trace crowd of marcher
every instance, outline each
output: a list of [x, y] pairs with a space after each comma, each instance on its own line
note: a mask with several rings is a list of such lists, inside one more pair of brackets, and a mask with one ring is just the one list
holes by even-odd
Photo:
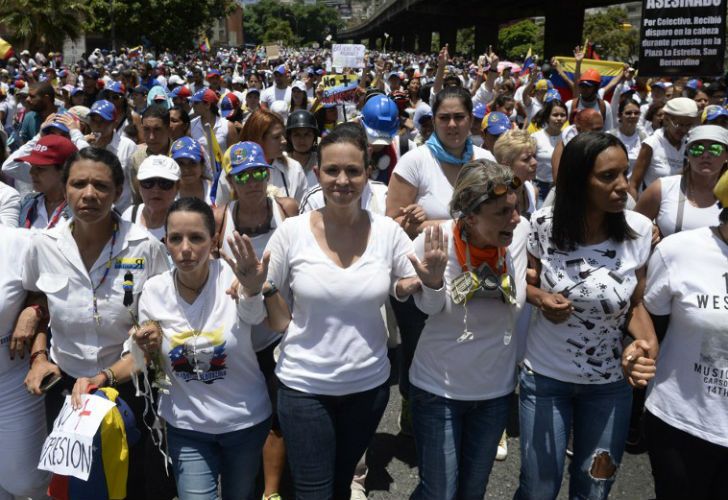
[[401, 401], [400, 432], [415, 439], [419, 483], [410, 497], [417, 500], [483, 499], [494, 462], [508, 456], [507, 421], [517, 398], [521, 464], [515, 499], [556, 499], [569, 463], [569, 498], [607, 499], [627, 448], [648, 450], [657, 500], [727, 498], [728, 489], [720, 476], [728, 465], [728, 118], [725, 78], [646, 78], [629, 65], [609, 80], [585, 61], [582, 47], [574, 48], [575, 70], [567, 73], [556, 58], [544, 64], [506, 64], [491, 50], [476, 59], [450, 56], [447, 45], [437, 54], [367, 53], [362, 68], [334, 68], [329, 49], [285, 49], [273, 60], [257, 49], [186, 53], [96, 50], [71, 64], [58, 53], [21, 53], [0, 67], [0, 253], [5, 263], [0, 278], [0, 448], [0, 498], [82, 498], [37, 467], [41, 448], [68, 394], [77, 408], [85, 394], [110, 386], [129, 407], [138, 433], [127, 432], [129, 455], [114, 474], [118, 488], [107, 498], [204, 500], [218, 498], [279, 500], [287, 468], [297, 500], [365, 499], [366, 453], [390, 399], [390, 351], [396, 348]]

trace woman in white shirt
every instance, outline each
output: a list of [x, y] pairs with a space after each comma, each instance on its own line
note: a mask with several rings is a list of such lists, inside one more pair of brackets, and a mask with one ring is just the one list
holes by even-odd
[[[465, 164], [456, 182], [450, 208], [456, 219], [419, 235], [414, 244], [419, 258], [436, 251], [446, 256], [447, 264], [433, 281], [423, 279], [422, 291], [415, 295], [415, 303], [428, 317], [416, 349], [410, 372], [410, 393], [420, 481], [412, 499], [483, 498], [498, 444], [508, 419], [511, 395], [516, 383], [516, 342], [511, 342], [516, 320], [525, 300], [526, 277], [525, 259], [514, 258], [509, 248], [519, 219], [516, 193], [521, 184], [510, 168], [485, 160]], [[472, 273], [477, 274], [482, 285], [467, 283]]]
[[[167, 383], [159, 399], [159, 416], [165, 421], [168, 446], [180, 499], [217, 499], [219, 475], [224, 498], [252, 499], [255, 477], [259, 469], [261, 449], [269, 431], [271, 409], [263, 376], [258, 367], [251, 342], [251, 326], [261, 322], [268, 316], [261, 291], [266, 277], [267, 255], [259, 262], [249, 240], [235, 233], [231, 239], [231, 255], [223, 254], [229, 266], [220, 259], [209, 259], [214, 243], [215, 225], [213, 213], [209, 206], [197, 198], [182, 198], [172, 204], [166, 222], [166, 244], [175, 268], [146, 281], [139, 303], [139, 320], [143, 326], [134, 335], [134, 341], [167, 377]], [[276, 295], [268, 298], [268, 306], [287, 322], [288, 316], [286, 306]], [[135, 371], [133, 356], [125, 356], [117, 373], [119, 378], [126, 379]], [[236, 304], [225, 292], [235, 278], [242, 289]], [[95, 379], [78, 379], [74, 392], [75, 400]]]
[[664, 117], [663, 122], [663, 127], [656, 131], [643, 142], [638, 156], [635, 162], [630, 179], [630, 193], [634, 199], [638, 200], [638, 194], [658, 178], [679, 174], [684, 164], [685, 138], [692, 127], [698, 124], [698, 112], [696, 103], [690, 98], [679, 97], [669, 100], [663, 108]]
[[26, 342], [17, 342], [17, 336], [13, 331], [34, 333], [37, 323], [46, 316], [46, 309], [39, 306], [24, 308], [27, 295], [22, 283], [23, 269], [31, 238], [31, 232], [0, 225], [0, 260], [5, 263], [16, 262], [18, 265], [6, 265], [0, 275], [0, 303], [4, 304], [0, 311], [0, 409], [0, 446], [4, 450], [0, 457], [0, 499], [11, 500], [16, 497], [44, 498], [50, 478], [50, 474], [37, 468], [39, 456], [47, 433], [43, 400], [32, 395], [24, 385], [24, 378], [27, 373]]
[[651, 222], [642, 215], [626, 210], [628, 161], [626, 151], [620, 140], [610, 134], [586, 132], [577, 136], [565, 147], [557, 179], [555, 204], [532, 213], [527, 253], [540, 283], [528, 285], [528, 300], [537, 310], [529, 329], [520, 383], [521, 474], [516, 499], [556, 498], [561, 485], [569, 430], [573, 427], [574, 439], [569, 491], [570, 498], [606, 499], [614, 480], [624, 449], [629, 424], [632, 392], [621, 373], [622, 336], [624, 331], [648, 344], [651, 359], [656, 356], [657, 343], [651, 321], [642, 303], [642, 293], [650, 250]]
[[630, 169], [627, 176], [631, 176], [631, 174], [640, 152], [643, 140], [647, 138], [647, 135], [637, 127], [640, 115], [640, 108], [638, 103], [630, 98], [620, 102], [618, 110], [618, 115], [619, 127], [613, 129], [607, 132], [619, 138], [625, 146], [627, 150]]
[[720, 212], [720, 207], [713, 192], [715, 186], [728, 161], [728, 129], [714, 125], [703, 125], [692, 129], [689, 134], [687, 144], [687, 167], [681, 175], [667, 176], [653, 182], [641, 195], [635, 209], [656, 223], [661, 238], [685, 230], [709, 226], [716, 218]]
[[177, 163], [171, 157], [160, 155], [151, 155], [144, 159], [139, 168], [137, 176], [142, 203], [128, 208], [122, 215], [122, 219], [135, 223], [144, 228], [161, 241], [165, 235], [165, 222], [169, 208], [174, 201], [179, 190], [180, 169]]
[[[657, 333], [665, 335], [657, 361], [644, 357], [644, 350], [638, 349], [624, 353], [623, 362], [633, 378], [643, 385], [652, 378], [646, 403], [645, 431], [657, 499], [701, 498], [699, 499], [728, 498], [725, 475], [728, 458], [728, 370], [728, 337], [725, 332], [728, 320], [728, 209], [722, 208], [717, 226], [697, 228], [669, 236], [657, 246], [649, 262], [644, 303], [653, 319]], [[724, 173], [714, 192], [724, 207], [728, 206], [728, 174]]]
[[204, 152], [202, 146], [195, 140], [190, 137], [182, 137], [173, 142], [171, 148], [171, 158], [179, 165], [180, 171], [180, 178], [178, 195], [180, 198], [185, 197], [196, 197], [204, 201], [208, 204], [213, 204], [210, 198], [211, 182], [205, 173]]
[[[451, 218], [448, 207], [452, 196], [454, 183], [463, 165], [473, 160], [483, 159], [495, 160], [489, 151], [473, 145], [470, 136], [473, 117], [473, 103], [469, 92], [463, 88], [450, 86], [442, 90], [434, 97], [432, 111], [434, 123], [434, 131], [424, 145], [409, 151], [397, 162], [389, 182], [386, 214], [400, 224], [412, 239], [428, 226], [436, 226]], [[400, 423], [403, 434], [411, 433], [411, 420], [407, 401], [409, 388], [408, 373], [420, 333], [424, 325], [425, 315], [415, 307], [413, 299], [403, 303], [392, 301], [401, 339], [399, 363], [399, 389], [402, 396], [402, 411]]]
[[497, 162], [510, 167], [514, 174], [522, 183], [516, 191], [518, 209], [520, 214], [527, 218], [535, 211], [536, 207], [537, 194], [535, 186], [531, 182], [534, 178], [537, 170], [536, 149], [536, 142], [530, 134], [523, 130], [511, 130], [505, 132], [499, 137], [494, 146], [494, 152]]
[[412, 254], [412, 243], [399, 225], [388, 218], [367, 212], [360, 207], [360, 198], [367, 181], [368, 150], [363, 129], [355, 124], [341, 124], [324, 138], [320, 146], [319, 180], [326, 202], [325, 207], [285, 220], [267, 244], [271, 255], [269, 281], [282, 288], [290, 289], [293, 299], [292, 319], [280, 346], [281, 351], [276, 370], [280, 383], [278, 395], [278, 413], [285, 440], [297, 498], [301, 500], [349, 498], [351, 480], [357, 463], [372, 438], [387, 404], [389, 393], [389, 368], [386, 331], [380, 310], [390, 292], [403, 299], [420, 287], [408, 257]]
[[[124, 172], [117, 157], [107, 150], [91, 147], [78, 151], [67, 160], [62, 173], [68, 203], [73, 214], [71, 221], [57, 226], [51, 230], [35, 233], [24, 264], [23, 285], [26, 290], [42, 293], [47, 299], [52, 337], [47, 351], [47, 336], [39, 332], [34, 341], [31, 367], [25, 382], [29, 389], [40, 396], [40, 383], [47, 374], [62, 375], [62, 380], [47, 392], [45, 397], [46, 415], [50, 428], [65, 399], [65, 391], [69, 391], [79, 377], [94, 377], [99, 385], [115, 385], [114, 373], [133, 322], [129, 310], [136, 314], [139, 294], [146, 280], [167, 269], [166, 252], [162, 244], [149, 233], [128, 221], [120, 220], [112, 211], [112, 205], [121, 195], [124, 184]], [[128, 498], [165, 498], [147, 491], [164, 472], [161, 460], [148, 461], [143, 454], [148, 432], [142, 432], [142, 438], [130, 451], [130, 464], [127, 488]], [[135, 397], [135, 388], [128, 382], [118, 387], [121, 397], [129, 404], [137, 419], [137, 428], [143, 429], [144, 400]], [[123, 286], [128, 277], [134, 283], [130, 294], [126, 293]]]
[[542, 128], [532, 135], [536, 142], [536, 152], [537, 168], [534, 182], [538, 188], [538, 198], [542, 204], [553, 184], [552, 162], [551, 161], [554, 150], [561, 137], [561, 133], [563, 126], [567, 119], [566, 105], [561, 101], [557, 99], [552, 99], [546, 103], [537, 116], [538, 125]]

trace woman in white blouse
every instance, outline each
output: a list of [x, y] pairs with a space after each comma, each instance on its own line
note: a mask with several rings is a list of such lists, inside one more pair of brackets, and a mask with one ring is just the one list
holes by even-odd
[[370, 213], [360, 207], [360, 198], [367, 181], [366, 168], [368, 164], [366, 136], [359, 124], [341, 124], [321, 141], [318, 175], [326, 202], [324, 207], [284, 221], [267, 244], [271, 255], [269, 281], [282, 288], [290, 288], [294, 305], [291, 322], [280, 346], [281, 351], [276, 370], [280, 383], [278, 395], [278, 414], [287, 448], [297, 498], [301, 500], [349, 498], [351, 480], [357, 463], [372, 438], [388, 401], [389, 362], [387, 358], [387, 336], [380, 309], [391, 293], [402, 300], [421, 286], [409, 259], [413, 251], [412, 243], [400, 226], [389, 218]]

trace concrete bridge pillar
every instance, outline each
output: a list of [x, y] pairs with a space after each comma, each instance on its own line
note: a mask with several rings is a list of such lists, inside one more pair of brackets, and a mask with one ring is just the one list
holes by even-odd
[[451, 56], [455, 54], [457, 50], [457, 28], [453, 25], [446, 25], [439, 28], [440, 41], [441, 47], [447, 44], [449, 48], [449, 53]]
[[475, 25], [475, 35], [474, 44], [475, 56], [479, 56], [485, 53], [490, 45], [494, 51], [497, 51], [499, 23], [497, 20], [489, 19], [480, 19]]
[[406, 31], [403, 38], [402, 50], [409, 52], [415, 52], [415, 33], [412, 31]]
[[430, 53], [432, 50], [432, 29], [428, 27], [419, 32], [417, 36], [417, 51], [420, 52]]

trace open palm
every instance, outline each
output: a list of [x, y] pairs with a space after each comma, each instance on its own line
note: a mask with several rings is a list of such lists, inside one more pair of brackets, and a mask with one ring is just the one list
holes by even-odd
[[443, 278], [448, 259], [448, 239], [439, 226], [429, 227], [425, 230], [424, 254], [422, 260], [418, 259], [415, 255], [410, 255], [409, 258], [412, 263], [415, 270], [422, 283], [429, 288], [438, 289], [443, 286]]

